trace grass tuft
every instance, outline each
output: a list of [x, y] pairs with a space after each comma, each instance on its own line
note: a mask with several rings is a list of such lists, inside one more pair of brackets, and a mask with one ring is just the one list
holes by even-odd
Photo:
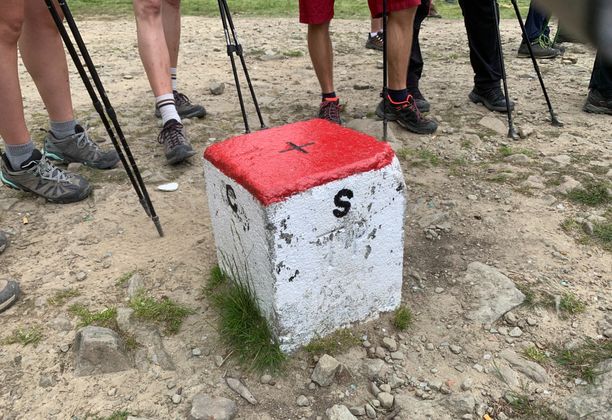
[[26, 328], [14, 330], [12, 334], [2, 341], [2, 344], [8, 345], [13, 344], [20, 344], [24, 347], [31, 344], [35, 347], [37, 346], [43, 337], [40, 327], [36, 326]]
[[125, 287], [130, 278], [135, 274], [135, 271], [131, 271], [125, 273], [119, 277], [115, 283], [116, 287]]
[[531, 401], [526, 395], [513, 395], [513, 397], [508, 404], [512, 410], [513, 418], [521, 420], [566, 420], [566, 417], [552, 408], [539, 401]]
[[47, 303], [53, 306], [61, 306], [65, 304], [69, 299], [80, 296], [80, 291], [71, 288], [56, 292], [52, 297], [48, 298]]
[[598, 341], [589, 339], [576, 348], [568, 349], [558, 349], [553, 356], [553, 360], [559, 365], [564, 368], [566, 375], [570, 378], [580, 378], [592, 384], [595, 379], [601, 372], [597, 372], [597, 365], [606, 360], [612, 358], [612, 340], [604, 340]]
[[406, 147], [403, 147], [396, 151], [396, 155], [401, 159], [410, 162], [414, 166], [438, 166], [440, 162], [439, 157], [433, 152], [427, 149], [414, 149]]
[[279, 370], [286, 358], [280, 349], [278, 341], [273, 335], [266, 319], [261, 312], [251, 287], [233, 279], [229, 279], [218, 266], [211, 271], [211, 276], [206, 287], [207, 293], [220, 316], [220, 323], [219, 332], [224, 341], [232, 350], [240, 364], [250, 369], [258, 371], [275, 371]]
[[573, 293], [565, 293], [561, 298], [559, 307], [560, 311], [565, 313], [571, 315], [582, 313], [586, 310], [586, 304], [578, 299]]
[[74, 304], [69, 307], [69, 312], [78, 317], [80, 321], [79, 323], [79, 327], [90, 326], [90, 325], [113, 329], [114, 330], [118, 330], [116, 323], [117, 311], [115, 307], [106, 308], [98, 312], [93, 312], [81, 304]]
[[183, 322], [186, 317], [194, 313], [192, 309], [177, 303], [166, 297], [157, 300], [143, 292], [141, 292], [132, 298], [129, 303], [129, 307], [134, 310], [134, 315], [138, 318], [163, 325], [166, 334], [177, 334]]
[[333, 356], [341, 353], [352, 347], [360, 344], [359, 338], [354, 335], [350, 329], [341, 329], [325, 337], [318, 338], [312, 341], [304, 347], [304, 350], [310, 353], [317, 354], [328, 354]]
[[401, 331], [405, 330], [412, 325], [413, 321], [413, 315], [410, 309], [406, 306], [402, 305], [395, 311], [393, 319], [393, 324], [395, 328]]
[[595, 183], [587, 185], [582, 188], [572, 190], [567, 194], [568, 198], [574, 202], [590, 206], [595, 206], [612, 203], [612, 197], [608, 191], [609, 185], [605, 183]]
[[538, 363], [542, 363], [547, 362], [548, 358], [547, 354], [543, 351], [539, 350], [537, 347], [533, 346], [527, 348], [523, 351], [523, 355], [527, 358], [533, 361]]

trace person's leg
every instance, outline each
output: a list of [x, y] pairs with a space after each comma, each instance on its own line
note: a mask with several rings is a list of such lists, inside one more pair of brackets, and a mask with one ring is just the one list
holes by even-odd
[[312, 24], [308, 25], [308, 46], [309, 52], [315, 72], [320, 85], [322, 94], [329, 94], [334, 92], [333, 71], [333, 49], [329, 29], [329, 22], [321, 24]]
[[590, 91], [586, 103], [583, 108], [585, 112], [604, 114], [612, 114], [612, 63], [605, 61], [602, 55], [599, 52], [596, 57], [589, 86]]
[[372, 18], [371, 21], [371, 34], [376, 34], [382, 31], [383, 29], [383, 25], [382, 18]]
[[541, 11], [532, 1], [529, 10], [525, 23], [525, 31], [527, 34], [527, 40], [523, 36], [518, 51], [518, 57], [523, 58], [531, 58], [527, 41], [531, 44], [533, 53], [536, 58], [554, 58], [561, 54], [561, 50], [553, 47], [553, 42], [549, 39], [550, 29], [548, 25], [549, 15]]
[[383, 37], [382, 33], [383, 29], [382, 18], [371, 18], [371, 30], [368, 36], [365, 46], [368, 49], [372, 49], [380, 51], [384, 50], [383, 49]]
[[412, 45], [408, 69], [407, 82], [407, 86], [409, 93], [413, 96], [418, 107], [421, 112], [429, 112], [430, 108], [430, 105], [419, 90], [419, 82], [422, 75], [424, 64], [420, 47], [420, 31], [422, 23], [427, 16], [430, 4], [430, 0], [422, 0], [420, 5], [417, 9], [414, 21], [413, 30]]

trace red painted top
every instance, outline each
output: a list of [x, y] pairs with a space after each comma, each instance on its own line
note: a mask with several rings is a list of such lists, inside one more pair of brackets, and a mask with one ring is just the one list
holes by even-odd
[[394, 156], [394, 152], [389, 145], [363, 133], [348, 129], [321, 119], [316, 119], [238, 136], [210, 146], [205, 150], [204, 157], [227, 176], [239, 183], [265, 205], [282, 201], [293, 195], [324, 184], [360, 173], [380, 169], [390, 164]]

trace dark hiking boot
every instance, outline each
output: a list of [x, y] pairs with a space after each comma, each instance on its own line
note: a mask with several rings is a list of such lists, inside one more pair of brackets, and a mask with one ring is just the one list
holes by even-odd
[[186, 131], [183, 125], [176, 120], [172, 119], [167, 122], [162, 129], [158, 137], [158, 142], [164, 145], [165, 156], [169, 164], [176, 164], [186, 160], [195, 154], [195, 152], [186, 137]]
[[587, 100], [583, 108], [585, 112], [597, 114], [605, 114], [612, 115], [612, 97], [605, 98], [598, 90], [592, 89], [589, 93]]
[[[507, 113], [506, 99], [500, 87], [485, 90], [475, 87], [469, 95], [469, 98], [472, 102], [477, 104], [482, 103], [488, 110], [503, 113]], [[514, 104], [510, 99], [510, 110], [514, 110]]]
[[386, 117], [388, 121], [394, 121], [407, 130], [417, 134], [431, 134], [435, 132], [438, 126], [436, 122], [432, 120], [423, 118], [412, 96], [409, 95], [405, 102], [397, 103], [393, 103], [390, 98], [380, 102], [376, 110], [377, 116], [383, 119]]
[[333, 99], [326, 99], [321, 102], [318, 117], [340, 125], [343, 124], [340, 115], [342, 110], [342, 106], [341, 106], [338, 98]]
[[53, 133], [49, 131], [45, 139], [43, 152], [51, 160], [61, 163], [69, 163], [76, 162], [99, 169], [109, 169], [114, 167], [119, 161], [119, 156], [115, 150], [104, 151], [94, 142], [89, 137], [85, 129], [81, 126], [77, 124], [74, 134], [63, 138], [57, 138]]

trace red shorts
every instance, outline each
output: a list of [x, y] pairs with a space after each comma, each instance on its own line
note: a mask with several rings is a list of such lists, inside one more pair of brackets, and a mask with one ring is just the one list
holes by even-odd
[[[300, 18], [300, 22], [306, 24], [322, 24], [331, 21], [334, 15], [334, 0], [299, 0]], [[387, 6], [388, 12], [398, 11], [420, 6], [421, 0], [387, 0]], [[369, 5], [372, 17], [381, 17], [383, 10], [383, 0], [368, 0]]]

